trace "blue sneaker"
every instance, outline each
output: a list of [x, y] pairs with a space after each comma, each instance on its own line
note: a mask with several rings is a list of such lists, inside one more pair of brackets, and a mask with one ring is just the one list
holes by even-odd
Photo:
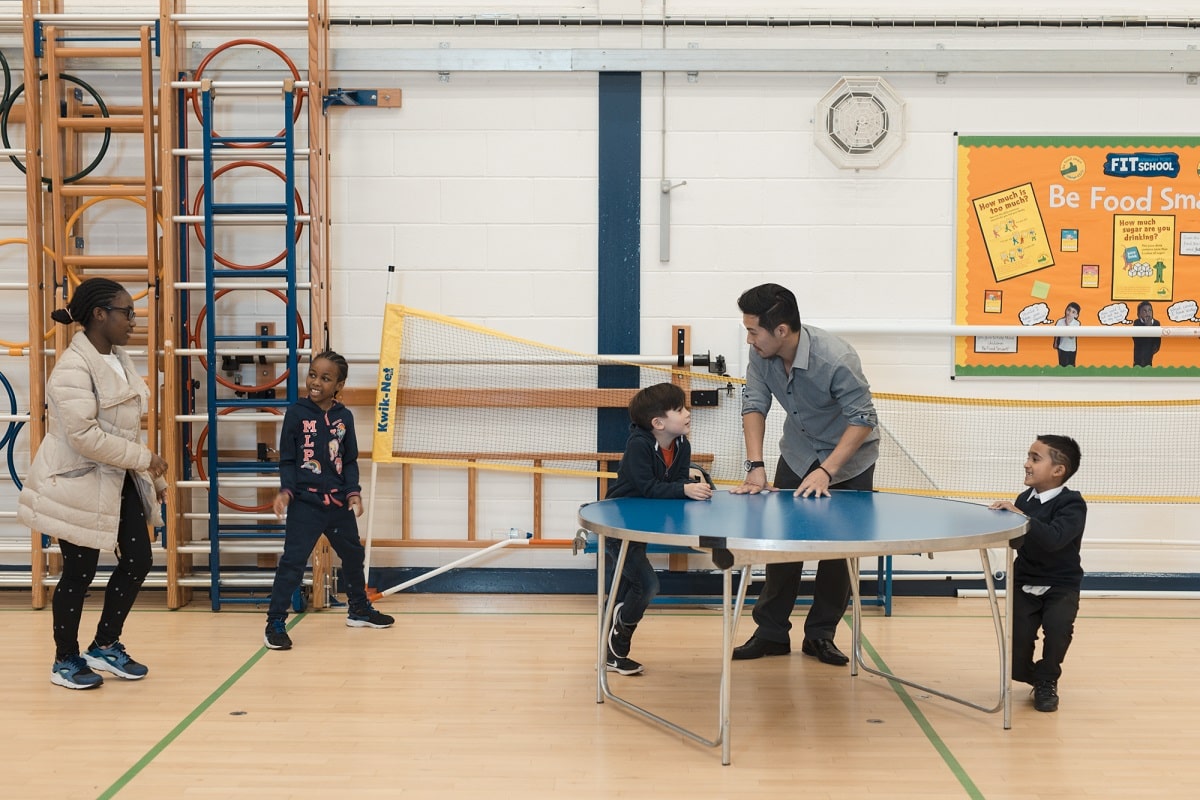
[[107, 647], [94, 646], [84, 653], [83, 657], [91, 668], [110, 672], [122, 678], [130, 680], [138, 680], [145, 677], [148, 672], [148, 667], [137, 662], [126, 653], [124, 645], [119, 642], [115, 642]]
[[365, 610], [349, 612], [346, 621], [348, 627], [386, 628], [392, 626], [395, 620], [392, 616], [384, 614], [369, 605]]
[[104, 678], [91, 670], [84, 658], [78, 655], [73, 655], [54, 662], [52, 668], [51, 679], [52, 683], [71, 689], [91, 689], [101, 687]]

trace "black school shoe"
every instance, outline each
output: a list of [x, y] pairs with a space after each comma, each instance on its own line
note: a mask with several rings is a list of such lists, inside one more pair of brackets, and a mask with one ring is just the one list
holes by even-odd
[[1034, 706], [1037, 711], [1042, 712], [1053, 712], [1057, 711], [1059, 704], [1059, 697], [1057, 691], [1057, 681], [1041, 681], [1036, 683], [1033, 689]]

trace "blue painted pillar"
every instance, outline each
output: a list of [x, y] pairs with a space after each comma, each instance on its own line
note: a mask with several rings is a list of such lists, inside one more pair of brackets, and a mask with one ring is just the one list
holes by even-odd
[[[640, 282], [641, 74], [629, 72], [603, 72], [599, 74], [598, 189], [598, 353], [603, 354], [637, 354], [640, 349]], [[596, 448], [600, 451], [623, 451], [630, 419], [625, 409], [601, 409], [598, 416]], [[636, 367], [604, 367], [598, 373], [599, 388], [638, 387], [640, 374]]]

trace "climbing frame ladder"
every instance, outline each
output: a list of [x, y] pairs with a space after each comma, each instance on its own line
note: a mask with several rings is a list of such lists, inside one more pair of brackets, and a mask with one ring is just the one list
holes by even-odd
[[[33, 453], [45, 434], [45, 380], [54, 359], [69, 343], [67, 332], [48, 321], [50, 310], [65, 303], [80, 281], [103, 276], [128, 287], [144, 329], [135, 331], [132, 347], [145, 346], [145, 365], [151, 400], [145, 424], [151, 447], [157, 451], [161, 335], [158, 306], [161, 271], [158, 222], [162, 215], [158, 197], [156, 87], [158, 28], [154, 19], [116, 18], [106, 15], [39, 13], [35, 0], [24, 0], [24, 76], [22, 117], [25, 125], [29, 285], [38, 291], [30, 304], [30, 446]], [[144, 228], [144, 245], [132, 248], [133, 236], [117, 237], [124, 252], [89, 252], [85, 217], [90, 208], [112, 200], [140, 205]], [[106, 103], [100, 91], [67, 70], [92, 68], [101, 59], [129, 60], [137, 64], [140, 103], [128, 106]], [[36, 534], [31, 539], [32, 605], [38, 609], [46, 604], [59, 549], [47, 537]], [[128, 175], [96, 174], [114, 136], [140, 137], [139, 155], [120, 159]], [[54, 346], [49, 352], [46, 347], [47, 326], [53, 329]], [[101, 137], [97, 154], [84, 164], [97, 136]]]
[[[293, 81], [284, 81], [281, 87], [284, 126], [279, 134], [268, 136], [222, 136], [213, 130], [215, 88], [209, 80], [200, 87], [203, 194], [202, 210], [204, 238], [205, 307], [211, 312], [205, 329], [206, 371], [208, 514], [210, 598], [213, 609], [218, 611], [222, 603], [263, 603], [263, 594], [245, 596], [246, 580], [236, 586], [223, 579], [222, 546], [228, 543], [282, 539], [281, 523], [227, 514], [222, 510], [222, 486], [236, 487], [240, 478], [250, 478], [249, 484], [278, 486], [278, 462], [261, 457], [253, 459], [230, 457], [221, 450], [220, 424], [228, 418], [225, 410], [285, 409], [297, 400], [300, 338], [297, 320], [297, 257], [295, 243], [299, 220], [295, 197], [296, 192], [294, 111], [298, 90]], [[218, 202], [214, 184], [214, 151], [231, 147], [282, 149], [284, 178], [280, 202]], [[284, 333], [219, 333], [215, 311], [219, 281], [224, 284], [247, 283], [260, 290], [264, 282], [278, 282], [285, 300]], [[281, 267], [227, 269], [219, 266], [215, 244], [218, 225], [244, 222], [281, 225], [286, 253]], [[257, 357], [264, 357], [274, 344], [283, 344], [287, 356], [283, 396], [272, 390], [246, 391], [246, 396], [222, 397], [224, 386], [218, 381], [218, 364], [229, 350], [248, 345]], [[262, 582], [268, 587], [272, 576], [262, 575]]]

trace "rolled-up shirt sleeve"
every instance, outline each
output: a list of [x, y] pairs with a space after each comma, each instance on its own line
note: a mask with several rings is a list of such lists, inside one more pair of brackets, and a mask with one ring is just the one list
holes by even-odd
[[768, 413], [772, 405], [772, 394], [767, 382], [766, 371], [769, 366], [769, 362], [758, 357], [751, 351], [747, 366], [746, 381], [742, 393], [742, 415], [754, 412], [760, 413], [765, 417]]
[[861, 364], [857, 358], [847, 357], [841, 360], [834, 372], [831, 386], [832, 394], [842, 409], [848, 424], [873, 428], [878, 427], [878, 418], [869, 386], [861, 368]]

